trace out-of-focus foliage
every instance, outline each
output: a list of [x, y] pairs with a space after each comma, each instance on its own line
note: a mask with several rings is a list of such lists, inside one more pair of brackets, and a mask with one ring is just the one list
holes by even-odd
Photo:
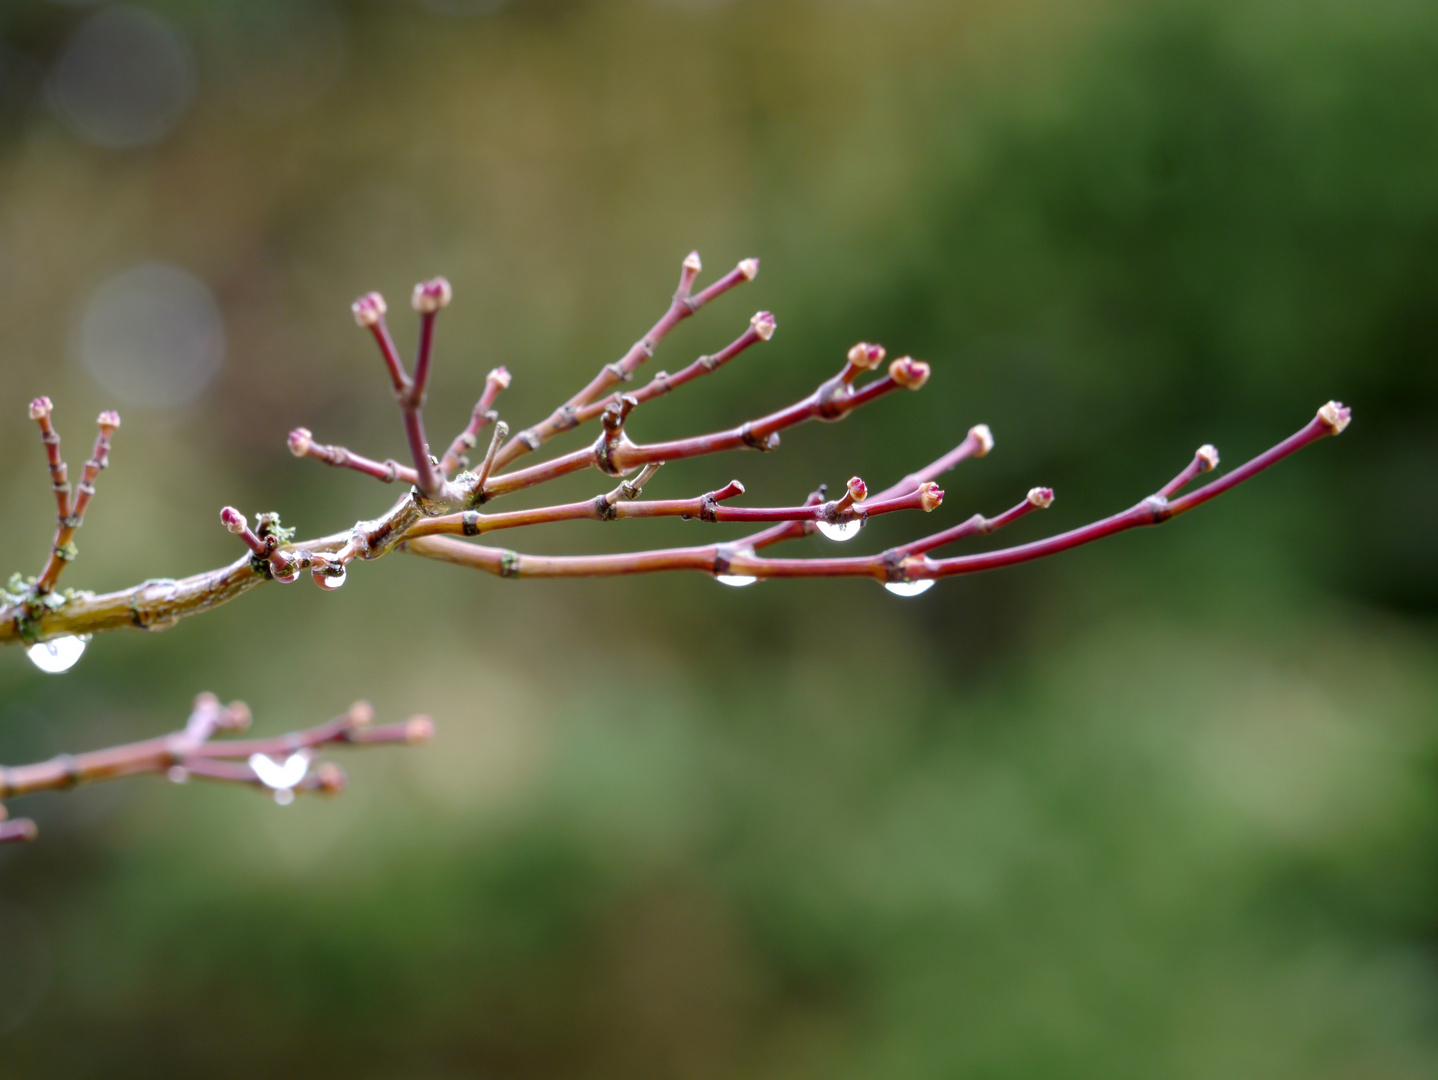
[[[1008, 534], [1022, 540], [1115, 510], [1159, 486], [1208, 440], [1233, 464], [1299, 426], [1330, 396], [1355, 405], [1353, 428], [1182, 521], [997, 576], [952, 581], [905, 602], [865, 582], [799, 582], [728, 591], [703, 578], [517, 584], [396, 557], [353, 573], [342, 592], [273, 587], [159, 637], [111, 634], [58, 679], [0, 654], [0, 760], [18, 762], [166, 730], [200, 688], [251, 701], [262, 731], [294, 728], [369, 696], [385, 717], [432, 711], [441, 741], [415, 753], [349, 757], [350, 792], [280, 810], [245, 792], [137, 782], [12, 803], [41, 822], [41, 843], [0, 854], [0, 1072], [8, 1077], [230, 1075], [677, 1077], [1426, 1077], [1438, 1070], [1434, 844], [1438, 837], [1434, 544], [1438, 446], [1438, 10], [1413, 2], [659, 2], [156, 2], [143, 8], [20, 1], [0, 6], [1, 571], [39, 569], [52, 507], [26, 400], [47, 392], [74, 464], [102, 406], [126, 415], [66, 583], [99, 590], [216, 565], [237, 555], [216, 509], [277, 510], [308, 535], [372, 514], [394, 493], [283, 452], [293, 425], [383, 458], [404, 447], [380, 365], [344, 307], [361, 290], [384, 289], [406, 338], [408, 285], [438, 271], [454, 282], [428, 414], [437, 440], [462, 423], [491, 365], [511, 368], [504, 415], [528, 423], [623, 350], [658, 314], [691, 245], [713, 272], [759, 254], [761, 277], [674, 334], [655, 363], [672, 368], [733, 338], [755, 308], [775, 310], [780, 333], [713, 379], [641, 410], [635, 435], [653, 439], [737, 421], [806, 393], [862, 337], [934, 362], [926, 390], [786, 437], [781, 452], [668, 466], [655, 495], [690, 495], [740, 476], [758, 503], [858, 474], [883, 486], [988, 421], [998, 449], [948, 478], [944, 524], [1052, 482], [1060, 501]], [[223, 366], [197, 396], [159, 409], [116, 399], [91, 348], [100, 286], [153, 263], [179, 269], [210, 290], [223, 321]], [[698, 522], [559, 525], [524, 540], [531, 551], [607, 550], [697, 537]], [[66, 66], [78, 33], [104, 15], [170, 66]], [[891, 518], [855, 541], [877, 548], [922, 526]]]

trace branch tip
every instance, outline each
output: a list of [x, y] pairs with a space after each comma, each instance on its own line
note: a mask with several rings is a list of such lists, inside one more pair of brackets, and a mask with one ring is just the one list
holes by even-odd
[[988, 425], [981, 423], [971, 428], [968, 435], [977, 442], [977, 448], [972, 455], [979, 458], [986, 456], [994, 447], [994, 439]]
[[921, 502], [921, 509], [926, 513], [931, 512], [943, 503], [944, 492], [936, 483], [929, 481], [920, 485], [918, 489]]
[[31, 401], [28, 411], [29, 418], [37, 421], [49, 416], [53, 410], [53, 403], [48, 397], [40, 396]]
[[308, 428], [300, 427], [291, 431], [287, 440], [287, 444], [290, 451], [295, 457], [303, 457], [307, 456], [313, 444], [313, 434]]
[[110, 435], [121, 426], [121, 419], [117, 411], [111, 410], [104, 410], [98, 416], [96, 422], [106, 437]]
[[857, 369], [872, 370], [882, 363], [886, 356], [886, 351], [882, 345], [863, 342], [859, 342], [850, 349], [847, 355], [848, 362]]
[[452, 298], [452, 289], [449, 282], [443, 277], [436, 277], [428, 281], [416, 284], [412, 294], [412, 307], [422, 314], [433, 314], [449, 304]]
[[494, 384], [500, 389], [507, 389], [511, 385], [512, 377], [505, 366], [500, 366], [491, 370], [487, 376], [486, 381]]
[[900, 386], [913, 390], [918, 390], [927, 382], [931, 371], [929, 364], [906, 356], [897, 359], [890, 365], [889, 372], [890, 377]]
[[419, 715], [410, 718], [405, 724], [405, 741], [410, 744], [418, 744], [427, 742], [433, 739], [435, 732], [435, 726], [433, 721], [429, 716]]
[[236, 535], [244, 535], [248, 530], [248, 522], [245, 515], [232, 506], [224, 506], [220, 512], [220, 520], [227, 530]]
[[756, 277], [759, 270], [760, 261], [756, 258], [747, 258], [740, 261], [737, 268], [746, 280], [752, 281]]
[[697, 249], [691, 251], [684, 259], [682, 265], [683, 270], [696, 274], [702, 271], [702, 263], [700, 255]]
[[1330, 401], [1318, 410], [1318, 417], [1328, 428], [1330, 434], [1336, 435], [1342, 433], [1351, 422], [1351, 409], [1337, 401]]
[[1201, 472], [1210, 472], [1219, 465], [1220, 459], [1218, 449], [1210, 444], [1205, 444], [1196, 451], [1196, 458]]
[[1055, 496], [1052, 488], [1036, 487], [1030, 490], [1027, 495], [1027, 502], [1035, 508], [1046, 509], [1052, 505]]
[[773, 315], [767, 311], [760, 311], [753, 316], [750, 321], [751, 327], [760, 340], [767, 341], [771, 339], [776, 329], [776, 322]]
[[382, 320], [387, 310], [387, 305], [382, 295], [377, 292], [368, 292], [352, 302], [351, 309], [357, 324], [362, 327], [373, 328]]

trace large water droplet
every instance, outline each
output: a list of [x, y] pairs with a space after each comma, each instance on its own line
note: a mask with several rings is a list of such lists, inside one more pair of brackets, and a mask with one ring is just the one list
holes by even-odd
[[755, 576], [726, 574], [715, 575], [715, 580], [726, 585], [736, 587], [743, 587], [754, 583], [758, 580]]
[[292, 789], [288, 788], [275, 789], [273, 796], [274, 800], [278, 806], [289, 806], [294, 800], [294, 793]]
[[914, 597], [922, 594], [934, 585], [934, 579], [926, 579], [917, 581], [897, 582], [887, 582], [884, 586], [888, 591], [897, 596], [906, 597]]
[[303, 780], [309, 768], [309, 754], [302, 750], [290, 755], [284, 762], [278, 762], [263, 753], [252, 754], [248, 760], [248, 765], [264, 785], [276, 791], [290, 789]]
[[273, 580], [282, 584], [287, 584], [292, 583], [298, 579], [300, 572], [298, 568], [293, 569], [282, 573], [272, 573]]
[[315, 582], [320, 588], [328, 591], [337, 590], [345, 584], [347, 573], [342, 567], [336, 575], [317, 569], [311, 572]]
[[845, 541], [851, 539], [857, 535], [861, 527], [861, 522], [857, 519], [846, 523], [834, 524], [820, 521], [816, 523], [818, 531], [832, 540], [839, 541]]
[[27, 649], [27, 655], [37, 668], [48, 673], [63, 673], [75, 665], [83, 654], [89, 640], [89, 636], [80, 637], [69, 635], [38, 643]]

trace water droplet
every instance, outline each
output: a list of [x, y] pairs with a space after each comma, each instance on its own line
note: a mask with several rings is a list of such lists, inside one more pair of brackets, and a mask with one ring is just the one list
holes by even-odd
[[188, 770], [181, 766], [177, 765], [171, 767], [167, 772], [167, 777], [172, 783], [179, 784], [183, 784], [188, 782], [190, 775]]
[[302, 750], [292, 754], [283, 762], [278, 762], [263, 753], [252, 754], [247, 761], [249, 766], [263, 784], [276, 791], [291, 789], [303, 780], [309, 768], [309, 754]]
[[278, 806], [288, 806], [294, 801], [294, 793], [292, 789], [288, 788], [275, 789], [273, 796], [274, 800]]
[[851, 539], [857, 535], [861, 527], [861, 522], [857, 519], [846, 523], [834, 524], [826, 522], [817, 522], [816, 525], [819, 532], [834, 541], [845, 541]]
[[736, 587], [743, 587], [754, 583], [758, 580], [755, 576], [726, 574], [715, 575], [715, 580], [726, 585]]
[[337, 590], [344, 585], [347, 575], [343, 568], [336, 574], [317, 569], [311, 572], [315, 582], [321, 589], [328, 591]]
[[38, 643], [27, 649], [27, 655], [37, 668], [47, 673], [63, 673], [75, 665], [83, 654], [90, 636], [80, 637], [68, 635], [48, 641]]
[[926, 579], [914, 581], [885, 583], [884, 587], [894, 595], [904, 597], [914, 597], [922, 594], [934, 585], [934, 579]]
[[273, 580], [279, 583], [284, 584], [292, 583], [298, 579], [300, 572], [297, 567], [284, 573], [272, 573]]

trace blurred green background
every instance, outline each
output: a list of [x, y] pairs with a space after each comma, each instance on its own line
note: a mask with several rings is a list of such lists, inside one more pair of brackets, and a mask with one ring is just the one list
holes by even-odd
[[[1438, 576], [1433, 568], [1438, 491], [1438, 7], [1419, 0], [829, 0], [236, 0], [118, 5], [9, 0], [0, 10], [1, 571], [38, 571], [54, 520], [41, 449], [24, 403], [48, 393], [74, 470], [104, 406], [125, 416], [66, 583], [102, 591], [234, 559], [216, 509], [274, 510], [311, 536], [375, 514], [395, 493], [284, 452], [293, 425], [384, 459], [405, 447], [379, 361], [345, 308], [361, 290], [385, 290], [408, 349], [410, 284], [437, 272], [454, 282], [427, 414], [436, 443], [462, 424], [490, 366], [511, 368], [503, 415], [529, 424], [626, 348], [663, 310], [683, 254], [698, 246], [711, 276], [754, 254], [764, 272], [672, 335], [653, 364], [671, 369], [734, 338], [756, 308], [775, 311], [778, 335], [713, 378], [641, 410], [634, 436], [652, 440], [738, 422], [806, 394], [861, 337], [933, 362], [929, 387], [787, 435], [781, 452], [670, 465], [649, 493], [678, 498], [742, 478], [754, 504], [787, 502], [856, 473], [884, 486], [989, 422], [998, 448], [948, 477], [941, 525], [1010, 505], [1036, 482], [1055, 485], [1058, 503], [1004, 535], [1017, 543], [1115, 511], [1156, 489], [1209, 440], [1232, 466], [1304, 424], [1329, 397], [1354, 405], [1354, 426], [1177, 523], [901, 601], [867, 581], [774, 583], [733, 591], [701, 577], [517, 583], [397, 556], [355, 572], [342, 592], [270, 587], [160, 636], [109, 634], [66, 676], [41, 675], [17, 648], [0, 655], [0, 760], [17, 763], [173, 730], [199, 689], [248, 700], [264, 733], [308, 725], [365, 696], [386, 720], [430, 711], [440, 738], [425, 749], [343, 755], [350, 791], [280, 809], [249, 791], [141, 780], [10, 802], [41, 825], [40, 843], [0, 850], [0, 1076], [709, 1077], [1430, 1077], [1438, 1073]], [[594, 551], [712, 539], [710, 526], [675, 522], [558, 525], [512, 541], [530, 551]], [[855, 546], [876, 551], [921, 527], [913, 520], [875, 522]], [[169, 329], [143, 348], [123, 349], [139, 311]], [[593, 474], [554, 486], [575, 499], [601, 490]]]

